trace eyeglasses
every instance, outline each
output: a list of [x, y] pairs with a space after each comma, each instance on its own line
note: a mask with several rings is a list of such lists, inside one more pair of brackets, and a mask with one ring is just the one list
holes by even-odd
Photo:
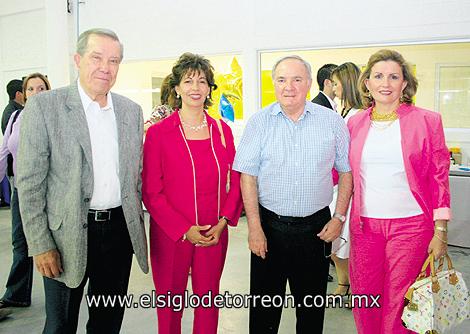
[[[342, 247], [346, 245], [348, 241], [344, 238], [342, 237], [338, 237], [342, 240], [340, 241], [343, 241], [339, 247], [337, 248], [336, 252], [339, 251]], [[327, 260], [329, 258], [333, 255], [330, 251], [330, 254], [328, 255], [326, 255], [326, 248], [325, 244], [327, 243], [323, 242], [324, 250], [324, 255]]]

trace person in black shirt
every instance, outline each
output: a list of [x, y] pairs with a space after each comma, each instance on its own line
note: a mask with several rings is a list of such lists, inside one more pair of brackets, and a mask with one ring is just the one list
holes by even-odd
[[17, 110], [23, 109], [24, 98], [22, 88], [22, 80], [13, 79], [9, 82], [6, 87], [9, 98], [9, 102], [3, 111], [1, 123], [2, 134], [4, 134], [7, 124], [10, 118], [11, 114]]

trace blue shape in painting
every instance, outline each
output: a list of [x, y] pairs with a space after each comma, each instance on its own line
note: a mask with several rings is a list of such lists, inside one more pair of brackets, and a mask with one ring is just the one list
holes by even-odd
[[226, 94], [222, 94], [220, 99], [219, 106], [219, 111], [221, 115], [223, 118], [232, 121], [233, 123], [235, 118], [234, 113], [234, 109], [232, 105], [225, 95]]

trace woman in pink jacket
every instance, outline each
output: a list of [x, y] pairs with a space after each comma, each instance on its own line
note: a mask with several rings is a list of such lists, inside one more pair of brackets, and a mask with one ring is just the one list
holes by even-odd
[[447, 250], [447, 222], [450, 218], [450, 200], [448, 176], [449, 168], [449, 153], [446, 147], [442, 123], [440, 114], [416, 107], [411, 103], [417, 88], [417, 81], [409, 66], [397, 51], [381, 50], [371, 56], [365, 70], [358, 81], [368, 109], [352, 117], [348, 123], [351, 136], [350, 160], [354, 181], [354, 191], [350, 224], [351, 234], [350, 279], [353, 294], [381, 295], [378, 301], [380, 307], [367, 308], [356, 305], [353, 311], [358, 333], [373, 334], [389, 334], [410, 333], [403, 326], [401, 320], [406, 290], [417, 276], [423, 263], [430, 251], [439, 259]]
[[[208, 60], [198, 55], [184, 53], [173, 67], [169, 84], [171, 89], [169, 103], [176, 110], [170, 116], [149, 128], [145, 139], [143, 167], [143, 201], [150, 214], [150, 252], [153, 277], [157, 295], [166, 295], [171, 304], [157, 305], [158, 333], [165, 334], [181, 333], [182, 305], [179, 305], [180, 298], [184, 299], [190, 267], [193, 293], [201, 297], [211, 294], [211, 297], [205, 297], [206, 302], [219, 293], [219, 284], [224, 264], [228, 242], [227, 225], [236, 226], [242, 207], [239, 174], [231, 169], [235, 153], [233, 137], [229, 126], [210, 117], [205, 110], [211, 103], [211, 92], [215, 88], [213, 69]], [[195, 307], [193, 333], [217, 333], [218, 315], [217, 307]]]

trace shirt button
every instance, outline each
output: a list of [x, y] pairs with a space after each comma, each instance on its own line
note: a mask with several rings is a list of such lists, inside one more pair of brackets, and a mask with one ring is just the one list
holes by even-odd
[[87, 225], [89, 224], [85, 223], [81, 226], [85, 229], [89, 226]]
[[85, 197], [84, 202], [86, 202], [86, 203], [90, 201], [90, 198], [86, 198]]

